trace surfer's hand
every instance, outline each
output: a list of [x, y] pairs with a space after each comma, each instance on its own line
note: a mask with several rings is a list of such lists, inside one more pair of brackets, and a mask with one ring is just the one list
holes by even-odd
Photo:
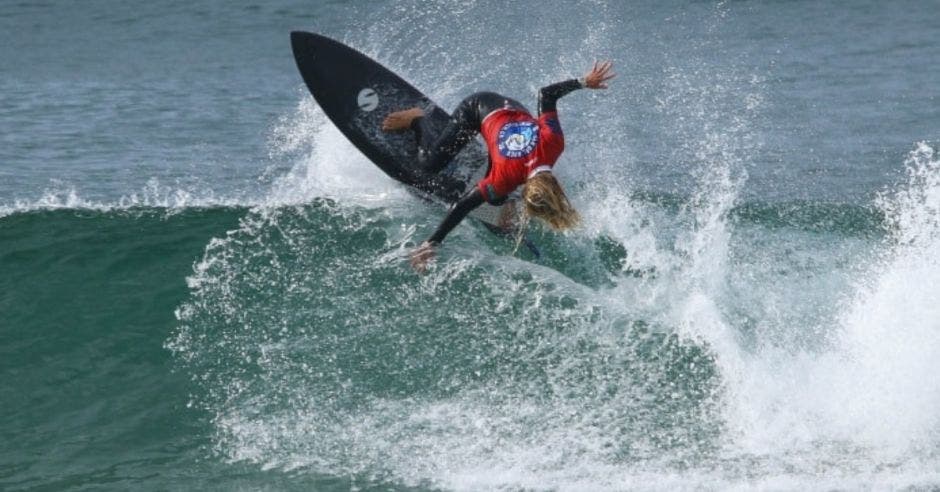
[[605, 89], [609, 86], [605, 83], [616, 76], [612, 72], [611, 74], [612, 62], [610, 61], [599, 62], [595, 61], [593, 67], [583, 78], [583, 85], [588, 88], [595, 89]]
[[419, 273], [426, 273], [428, 263], [432, 261], [435, 256], [435, 246], [433, 243], [425, 241], [410, 254], [410, 262], [413, 269]]

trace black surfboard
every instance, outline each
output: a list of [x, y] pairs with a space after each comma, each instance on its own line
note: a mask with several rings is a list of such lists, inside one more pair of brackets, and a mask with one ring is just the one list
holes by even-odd
[[[432, 175], [424, 174], [417, 165], [417, 142], [412, 132], [382, 132], [381, 127], [382, 121], [390, 112], [413, 107], [422, 107], [432, 129], [439, 131], [448, 123], [449, 115], [426, 96], [406, 81], [377, 62], [349, 46], [321, 35], [296, 30], [290, 34], [293, 53], [304, 82], [324, 112], [338, 128], [356, 147], [389, 176], [445, 203], [453, 203], [485, 173], [487, 160], [485, 148], [475, 140], [466, 146], [443, 172]], [[485, 204], [470, 215], [504, 232], [512, 232], [515, 216], [515, 199], [510, 199], [506, 204], [496, 207]]]

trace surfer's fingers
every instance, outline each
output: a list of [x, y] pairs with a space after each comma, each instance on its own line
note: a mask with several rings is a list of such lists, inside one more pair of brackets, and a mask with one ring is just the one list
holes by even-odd
[[427, 270], [430, 263], [433, 261], [434, 257], [433, 251], [422, 254], [413, 256], [410, 260], [410, 263], [412, 267], [417, 273], [422, 274], [426, 273]]
[[591, 73], [592, 76], [598, 78], [603, 78], [610, 68], [609, 63], [605, 62], [595, 66]]

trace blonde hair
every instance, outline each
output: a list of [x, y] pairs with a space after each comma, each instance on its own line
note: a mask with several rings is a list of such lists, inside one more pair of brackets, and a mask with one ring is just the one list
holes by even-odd
[[580, 216], [572, 206], [556, 178], [549, 172], [540, 172], [527, 179], [522, 193], [523, 201], [523, 210], [524, 220], [531, 216], [537, 217], [547, 223], [553, 230], [564, 230], [572, 228], [580, 222]]

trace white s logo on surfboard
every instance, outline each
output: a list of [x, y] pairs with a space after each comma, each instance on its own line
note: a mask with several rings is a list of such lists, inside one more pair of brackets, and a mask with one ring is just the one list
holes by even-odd
[[367, 112], [371, 112], [378, 106], [379, 100], [378, 95], [375, 90], [368, 88], [364, 88], [358, 93], [357, 102], [360, 109]]

